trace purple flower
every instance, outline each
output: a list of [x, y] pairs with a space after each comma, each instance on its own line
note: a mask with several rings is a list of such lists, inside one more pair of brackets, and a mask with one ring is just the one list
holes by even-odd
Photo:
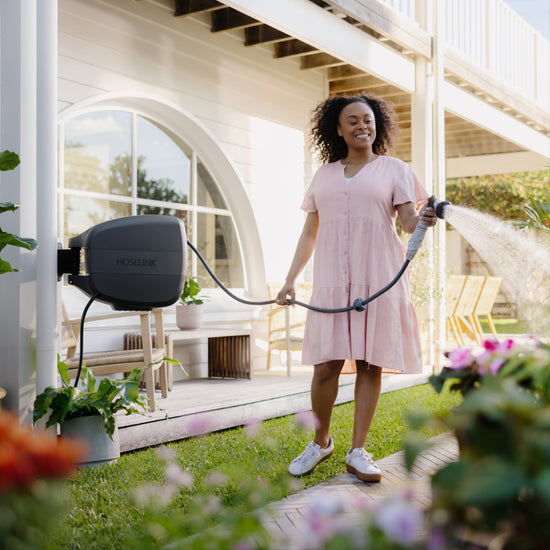
[[376, 522], [390, 540], [406, 545], [412, 545], [419, 537], [424, 527], [424, 517], [421, 511], [409, 501], [396, 495], [385, 500], [376, 515]]
[[454, 369], [460, 369], [469, 365], [471, 360], [472, 353], [470, 349], [458, 348], [449, 353], [449, 358], [451, 363], [447, 368]]

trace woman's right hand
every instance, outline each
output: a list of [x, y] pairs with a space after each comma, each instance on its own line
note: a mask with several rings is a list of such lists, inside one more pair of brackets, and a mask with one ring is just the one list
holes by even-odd
[[295, 297], [295, 288], [293, 283], [286, 282], [277, 295], [276, 299], [276, 303], [280, 305], [290, 305], [289, 299], [294, 301]]

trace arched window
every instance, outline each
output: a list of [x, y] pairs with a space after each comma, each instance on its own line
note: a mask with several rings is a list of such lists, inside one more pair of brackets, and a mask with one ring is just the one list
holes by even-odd
[[[65, 246], [69, 238], [100, 222], [129, 215], [158, 214], [175, 216], [184, 220], [188, 238], [199, 250], [218, 277], [227, 287], [244, 287], [244, 272], [241, 250], [232, 214], [217, 183], [206, 165], [189, 145], [155, 121], [130, 110], [104, 108], [80, 114], [65, 120], [60, 126], [61, 161], [60, 166], [60, 222]], [[216, 284], [190, 250], [188, 275], [198, 276], [202, 287], [212, 287]]]

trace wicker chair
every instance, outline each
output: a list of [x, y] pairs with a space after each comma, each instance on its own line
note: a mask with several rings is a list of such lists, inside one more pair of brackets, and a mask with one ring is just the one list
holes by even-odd
[[[151, 311], [130, 311], [86, 317], [86, 322], [100, 321], [133, 316], [139, 316], [141, 323], [141, 334], [143, 343], [143, 349], [109, 351], [83, 354], [83, 362], [86, 367], [90, 368], [94, 375], [106, 375], [118, 373], [127, 373], [136, 368], [140, 368], [153, 362], [158, 361], [166, 356], [164, 347], [153, 347], [153, 340], [151, 330], [151, 314], [153, 314], [156, 332], [155, 345], [165, 342], [162, 309], [155, 309]], [[81, 319], [69, 319], [65, 305], [63, 304], [62, 338], [61, 347], [68, 350], [64, 362], [69, 366], [69, 378], [75, 378], [78, 370], [79, 358], [77, 351]], [[146, 371], [144, 377], [148, 406], [151, 411], [155, 411], [155, 392], [154, 371], [158, 370], [162, 397], [167, 397], [167, 373], [166, 362], [162, 361]]]

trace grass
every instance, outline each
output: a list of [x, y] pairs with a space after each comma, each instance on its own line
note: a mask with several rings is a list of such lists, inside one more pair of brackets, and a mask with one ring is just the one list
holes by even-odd
[[[214, 491], [225, 506], [243, 510], [254, 509], [259, 501], [250, 502], [241, 489], [247, 480], [261, 479], [267, 481], [265, 500], [272, 501], [282, 498], [288, 494], [323, 482], [345, 471], [345, 454], [350, 444], [353, 418], [353, 402], [335, 407], [331, 433], [335, 443], [335, 454], [331, 459], [324, 462], [310, 475], [303, 478], [299, 484], [289, 482], [293, 479], [286, 472], [288, 464], [312, 438], [312, 431], [298, 428], [294, 415], [271, 420], [261, 423], [259, 436], [249, 438], [244, 427], [211, 434], [201, 438], [185, 440], [167, 445], [175, 453], [179, 465], [193, 474], [195, 484], [190, 488], [180, 490], [171, 504], [171, 512], [187, 513], [191, 519], [193, 498]], [[132, 504], [131, 493], [137, 487], [152, 483], [159, 484], [164, 478], [163, 463], [152, 448], [125, 454], [114, 464], [80, 470], [69, 482], [70, 501], [65, 520], [57, 529], [53, 547], [59, 549], [114, 550], [132, 548], [128, 543], [129, 534], [139, 538], [147, 518], [147, 513]], [[381, 395], [375, 418], [368, 437], [367, 448], [373, 455], [375, 460], [399, 451], [407, 429], [404, 417], [407, 412], [418, 407], [434, 412], [446, 410], [461, 401], [459, 395], [445, 391], [439, 396], [428, 384]], [[208, 476], [215, 471], [225, 472], [231, 481], [213, 490], [207, 487]], [[186, 534], [203, 527], [207, 521], [202, 517], [199, 523], [190, 520]], [[435, 433], [426, 431], [426, 438]]]
[[[493, 319], [497, 333], [498, 334], [524, 334], [528, 332], [528, 328], [525, 324], [520, 321], [516, 319], [506, 318], [500, 319], [496, 318], [498, 319]], [[482, 329], [484, 334], [491, 334], [490, 328], [488, 323], [485, 318], [481, 318], [481, 323]]]

